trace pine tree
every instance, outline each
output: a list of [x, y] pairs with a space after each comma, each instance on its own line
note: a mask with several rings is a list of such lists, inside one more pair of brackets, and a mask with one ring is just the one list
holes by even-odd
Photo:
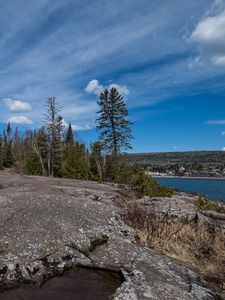
[[11, 139], [12, 128], [11, 127], [10, 122], [8, 122], [6, 131], [7, 133], [7, 138], [9, 142]]
[[89, 177], [89, 168], [90, 170], [88, 156], [86, 152], [85, 147], [84, 145], [77, 142], [73, 143], [69, 142], [66, 146], [66, 149], [62, 166], [62, 176], [68, 178], [78, 179], [83, 180], [87, 180]]
[[100, 131], [99, 141], [101, 144], [102, 149], [109, 153], [117, 155], [123, 149], [131, 149], [130, 141], [132, 138], [131, 130], [130, 127], [132, 123], [127, 119], [128, 113], [123, 97], [121, 96], [116, 88], [111, 88], [110, 90], [106, 90], [100, 94], [100, 100], [96, 102], [100, 106], [100, 110], [96, 113], [100, 114], [97, 120], [97, 130]]
[[66, 135], [66, 139], [65, 140], [66, 144], [70, 144], [71, 142], [73, 145], [74, 141], [73, 132], [71, 124], [71, 123], [70, 121]]
[[3, 166], [9, 168], [7, 167], [12, 167], [14, 161], [12, 153], [12, 143], [11, 136], [12, 130], [10, 124], [9, 122], [7, 125], [6, 133], [4, 129], [3, 134]]

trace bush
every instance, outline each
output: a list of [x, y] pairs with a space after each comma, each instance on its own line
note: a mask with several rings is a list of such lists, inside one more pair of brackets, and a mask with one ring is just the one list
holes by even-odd
[[28, 152], [26, 155], [26, 159], [24, 165], [25, 163], [24, 170], [25, 168], [25, 173], [29, 175], [42, 175], [42, 169], [38, 158], [36, 154], [37, 153], [32, 152]]
[[13, 166], [14, 160], [12, 154], [12, 146], [11, 142], [7, 144], [3, 147], [3, 158], [2, 156], [3, 162], [3, 167], [9, 168]]
[[171, 188], [161, 186], [156, 180], [145, 173], [144, 169], [138, 166], [133, 166], [135, 167], [131, 167], [131, 174], [130, 178], [131, 182], [131, 185], [134, 186], [137, 191], [140, 195], [146, 195], [152, 197], [171, 197], [173, 194], [174, 190]]
[[155, 179], [146, 174], [143, 168], [137, 165], [131, 166], [128, 165], [123, 157], [114, 158], [113, 168], [110, 169], [113, 174], [112, 181], [123, 184], [127, 184], [136, 192], [138, 196], [144, 196], [144, 195], [152, 197], [172, 197], [174, 190], [171, 188], [161, 186]]

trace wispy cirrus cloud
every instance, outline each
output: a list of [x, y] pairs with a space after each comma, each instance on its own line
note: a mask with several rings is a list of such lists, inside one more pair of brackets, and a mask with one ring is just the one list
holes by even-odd
[[225, 125], [225, 120], [209, 120], [211, 121], [207, 121], [206, 124], [213, 125]]
[[[164, 1], [163, 4], [156, 0], [126, 1], [117, 0], [113, 1], [98, 0], [94, 1], [85, 0], [81, 1], [65, 0], [43, 0], [35, 1], [20, 0], [16, 1], [3, 1], [0, 12], [0, 29], [1, 33], [0, 46], [0, 62], [1, 66], [0, 75], [0, 120], [6, 120], [12, 117], [9, 108], [5, 106], [4, 98], [18, 99], [32, 106], [32, 110], [26, 112], [21, 110], [21, 115], [33, 121], [33, 127], [39, 127], [43, 123], [44, 100], [51, 95], [56, 96], [58, 103], [63, 106], [61, 114], [67, 122], [71, 121], [77, 129], [93, 127], [97, 109], [96, 102], [99, 94], [105, 87], [116, 86], [124, 96], [128, 99], [127, 103], [132, 119], [136, 119], [141, 110], [145, 112], [161, 109], [160, 105], [173, 105], [176, 98], [183, 103], [189, 103], [186, 99], [187, 95], [199, 95], [210, 92], [225, 91], [225, 75], [223, 64], [222, 45], [223, 30], [220, 25], [223, 20], [224, 7], [221, 1], [204, 0], [200, 1], [192, 0], [187, 1], [173, 0]], [[202, 39], [206, 28], [212, 28], [214, 34]], [[181, 140], [172, 142], [179, 143], [186, 146]], [[205, 63], [204, 58], [209, 59], [211, 63]], [[188, 40], [183, 36], [193, 36]], [[142, 118], [148, 120], [152, 118], [146, 116]], [[161, 119], [160, 124], [168, 121]], [[208, 103], [215, 101], [208, 98]], [[213, 118], [221, 118], [215, 114]], [[211, 120], [210, 115], [205, 118]]]

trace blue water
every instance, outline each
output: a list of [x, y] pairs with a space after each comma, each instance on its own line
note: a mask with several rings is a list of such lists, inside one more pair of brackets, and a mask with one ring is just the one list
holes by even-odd
[[164, 186], [173, 187], [181, 191], [185, 192], [198, 193], [206, 195], [209, 199], [214, 200], [221, 200], [225, 202], [225, 179], [211, 179], [179, 178], [167, 178], [157, 177], [156, 179], [160, 184]]

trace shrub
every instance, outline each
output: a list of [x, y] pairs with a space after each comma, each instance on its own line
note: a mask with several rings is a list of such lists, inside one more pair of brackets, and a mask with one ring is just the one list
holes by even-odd
[[66, 146], [66, 150], [64, 156], [64, 158], [61, 169], [62, 177], [83, 180], [87, 180], [89, 177], [89, 163], [87, 154], [86, 154], [84, 145], [77, 142], [75, 144], [71, 143], [70, 143]]
[[138, 166], [133, 166], [135, 167], [131, 167], [131, 175], [129, 179], [131, 184], [137, 191], [140, 195], [146, 195], [152, 197], [171, 197], [173, 194], [174, 189], [170, 188], [161, 186], [156, 180], [145, 173], [144, 169]]
[[[171, 188], [161, 186], [155, 179], [146, 174], [143, 168], [137, 165], [131, 166], [127, 165], [125, 161], [123, 161], [119, 163], [119, 158], [116, 163], [118, 165], [115, 169], [114, 176], [114, 181], [118, 183], [127, 184], [136, 192], [138, 196], [144, 196], [144, 195], [152, 197], [171, 197], [173, 194], [174, 190]], [[115, 163], [114, 166], [115, 167]]]
[[24, 165], [25, 173], [29, 175], [42, 175], [42, 171], [40, 163], [38, 158], [36, 154], [36, 153], [29, 151], [26, 155], [26, 159], [24, 163]]

